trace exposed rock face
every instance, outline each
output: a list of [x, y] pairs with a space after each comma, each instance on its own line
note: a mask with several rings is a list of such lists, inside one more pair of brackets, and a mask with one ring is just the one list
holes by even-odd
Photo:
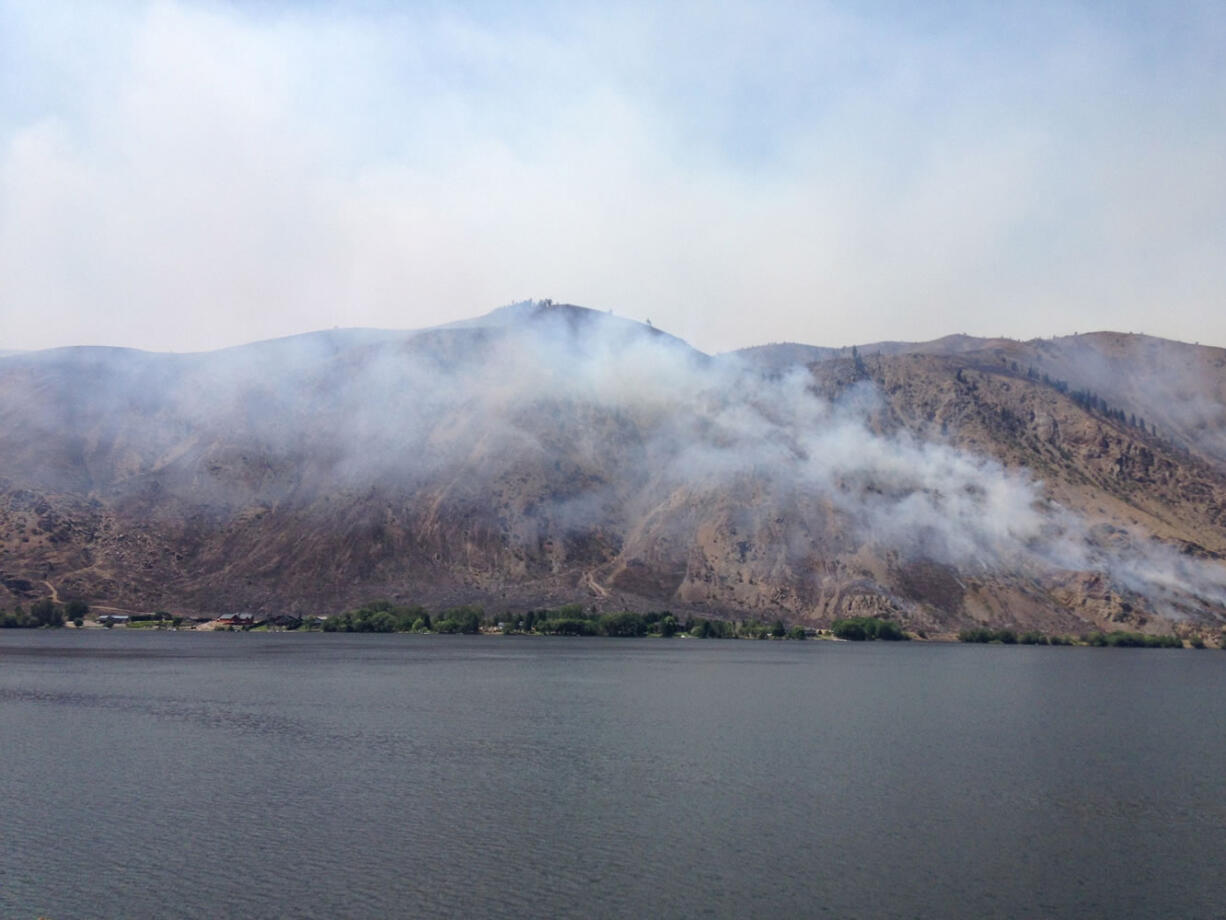
[[954, 337], [922, 345], [887, 344], [850, 351], [786, 345], [711, 358], [654, 329], [576, 307], [524, 304], [463, 324], [415, 333], [353, 330], [304, 336], [203, 355], [158, 355], [114, 349], [65, 349], [0, 358], [0, 607], [51, 593], [126, 609], [327, 611], [382, 595], [434, 605], [469, 601], [508, 609], [576, 601], [602, 608], [663, 609], [819, 623], [848, 614], [888, 614], [932, 635], [980, 622], [1075, 633], [1089, 627], [1157, 629], [1226, 621], [1226, 352], [1112, 332], [1027, 343]]

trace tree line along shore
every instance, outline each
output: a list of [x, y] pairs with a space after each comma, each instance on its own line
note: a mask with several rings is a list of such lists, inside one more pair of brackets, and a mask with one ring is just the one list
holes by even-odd
[[[498, 635], [576, 636], [623, 638], [643, 637], [721, 639], [832, 639], [850, 641], [905, 641], [929, 638], [922, 633], [911, 634], [889, 618], [865, 616], [836, 619], [827, 630], [786, 624], [781, 620], [724, 620], [675, 615], [669, 611], [600, 613], [577, 604], [512, 613], [490, 614], [478, 606], [449, 607], [433, 614], [420, 605], [398, 605], [383, 599], [334, 615], [277, 614], [264, 616], [242, 613], [213, 618], [191, 618], [163, 611], [125, 615], [101, 613], [93, 617], [87, 603], [75, 599], [62, 604], [43, 598], [27, 608], [0, 611], [0, 628], [51, 628], [96, 626], [147, 629], [199, 629], [241, 631], [276, 631]], [[1074, 636], [976, 626], [957, 633], [958, 642], [978, 644], [1161, 648], [1210, 648], [1203, 635], [1154, 635], [1128, 631], [1090, 632]], [[1216, 647], [1226, 649], [1226, 630], [1217, 638]]]

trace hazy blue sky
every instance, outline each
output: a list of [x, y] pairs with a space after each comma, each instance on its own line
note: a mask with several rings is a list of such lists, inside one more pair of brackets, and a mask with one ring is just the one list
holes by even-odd
[[1226, 7], [1221, 3], [552, 3], [0, 2], [0, 349], [94, 343], [189, 351], [337, 325], [416, 327], [473, 315], [517, 299], [550, 297], [651, 320], [709, 351], [784, 339], [830, 345], [959, 333], [1028, 337], [1110, 328], [1226, 345]]

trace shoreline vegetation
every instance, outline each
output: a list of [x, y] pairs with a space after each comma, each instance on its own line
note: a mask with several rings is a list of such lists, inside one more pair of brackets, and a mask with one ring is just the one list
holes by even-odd
[[[785, 625], [782, 620], [721, 620], [689, 616], [679, 617], [668, 611], [598, 613], [577, 603], [516, 613], [489, 614], [478, 606], [451, 607], [432, 614], [420, 605], [397, 605], [382, 599], [339, 614], [314, 616], [234, 614], [206, 620], [163, 612], [123, 615], [102, 613], [89, 620], [90, 606], [78, 600], [59, 603], [43, 598], [26, 609], [0, 610], [0, 629], [19, 628], [106, 627], [214, 631], [277, 631], [486, 635], [691, 638], [706, 639], [804, 640], [810, 638], [858, 642], [928, 640], [923, 632], [912, 634], [890, 619], [868, 616], [836, 619], [828, 629]], [[1044, 634], [1034, 630], [1021, 632], [1006, 628], [975, 627], [961, 630], [956, 637], [960, 643], [977, 644], [1158, 648], [1209, 648], [1203, 636], [1154, 635], [1124, 631], [1082, 633], [1077, 636]], [[1226, 630], [1218, 640], [1218, 648], [1226, 648]]]
[[420, 606], [398, 607], [383, 600], [315, 622], [304, 622], [305, 628], [329, 632], [394, 632], [563, 636], [593, 636], [615, 638], [662, 637], [782, 639], [803, 640], [808, 634], [802, 626], [786, 627], [782, 621], [727, 621], [690, 617], [677, 618], [671, 611], [597, 613], [578, 604], [532, 610], [522, 613], [488, 614], [479, 607], [471, 606], [446, 609], [433, 616]]
[[[1118, 630], [1107, 633], [1089, 633], [1075, 637], [1056, 635], [1048, 636], [1035, 631], [1029, 631], [1019, 634], [1009, 629], [992, 629], [981, 627], [959, 631], [958, 640], [964, 643], [991, 643], [1006, 644], [1111, 647], [1159, 648], [1183, 648], [1184, 644], [1181, 638], [1173, 634], [1153, 635]], [[1202, 637], [1194, 636], [1189, 641], [1193, 648], [1206, 647]]]

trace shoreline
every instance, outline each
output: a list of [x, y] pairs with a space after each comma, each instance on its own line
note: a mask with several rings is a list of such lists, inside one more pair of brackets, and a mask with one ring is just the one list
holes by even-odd
[[[668, 636], [650, 632], [640, 635], [614, 635], [559, 633], [543, 633], [535, 631], [505, 631], [494, 628], [484, 628], [474, 632], [423, 630], [329, 630], [317, 627], [269, 627], [263, 624], [247, 627], [236, 627], [211, 621], [176, 626], [159, 624], [152, 620], [149, 625], [117, 623], [109, 627], [95, 620], [86, 620], [80, 627], [67, 622], [60, 626], [16, 627], [13, 631], [97, 631], [207, 633], [399, 635], [425, 638], [449, 635], [493, 638], [552, 639], [627, 639], [745, 641], [806, 641], [857, 644], [876, 642], [891, 644], [898, 641], [890, 639], [850, 639], [834, 635], [830, 629], [812, 629], [803, 636], [745, 635], [700, 636], [681, 631]], [[901, 643], [1014, 646], [1156, 648], [1201, 650], [1206, 649], [1226, 650], [1226, 644], [1218, 646], [1174, 636], [1154, 636], [1119, 631], [1075, 637], [1061, 636], [1043, 637], [1049, 641], [1009, 641], [998, 639], [987, 641], [960, 639], [956, 633], [924, 636], [909, 635]], [[1126, 637], [1125, 641], [1112, 641], [1113, 637]]]

